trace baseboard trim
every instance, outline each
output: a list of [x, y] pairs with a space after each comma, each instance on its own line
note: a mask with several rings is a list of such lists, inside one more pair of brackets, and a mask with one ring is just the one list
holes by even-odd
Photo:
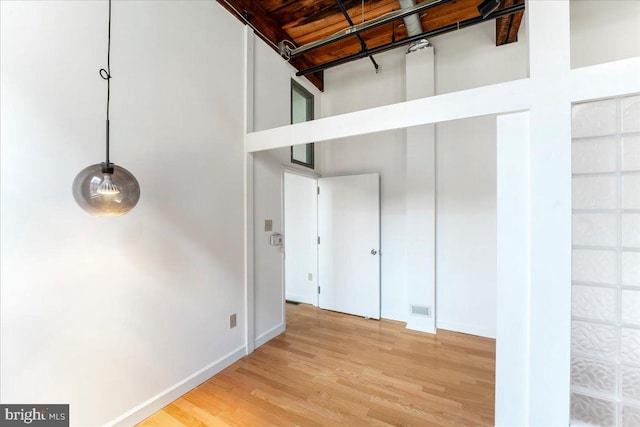
[[300, 295], [287, 294], [285, 298], [285, 300], [308, 304], [312, 304], [312, 305], [316, 302], [313, 300], [318, 298], [316, 298], [310, 297], [312, 298], [302, 296]]
[[110, 427], [131, 426], [137, 424], [188, 392], [246, 355], [246, 348], [244, 345], [219, 359], [196, 372], [179, 382], [161, 392], [122, 415], [104, 425]]
[[284, 332], [286, 328], [284, 323], [281, 323], [273, 328], [257, 337], [255, 341], [255, 347], [256, 349], [269, 341]]
[[459, 323], [455, 322], [441, 321], [436, 319], [436, 329], [442, 329], [457, 332], [473, 335], [489, 338], [496, 339], [495, 332], [487, 328], [479, 327], [475, 325]]
[[403, 313], [387, 312], [382, 311], [384, 312], [381, 312], [381, 318], [391, 320], [403, 322], [407, 323], [407, 315]]
[[406, 329], [412, 330], [425, 333], [433, 334], [437, 333], [436, 332], [435, 328], [431, 326], [431, 319], [414, 319], [410, 317], [406, 324]]

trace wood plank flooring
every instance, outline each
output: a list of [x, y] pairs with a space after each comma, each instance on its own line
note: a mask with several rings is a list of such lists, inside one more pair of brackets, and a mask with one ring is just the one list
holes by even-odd
[[139, 425], [144, 427], [201, 426], [448, 426], [490, 426], [494, 421], [495, 340], [441, 330], [435, 336], [407, 330], [404, 323], [386, 320], [376, 321], [317, 309], [309, 305], [287, 305], [287, 331], [148, 418]]

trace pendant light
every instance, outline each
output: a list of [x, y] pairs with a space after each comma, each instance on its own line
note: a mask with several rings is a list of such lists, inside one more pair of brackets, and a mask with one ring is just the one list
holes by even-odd
[[109, 0], [107, 69], [100, 69], [100, 76], [107, 81], [106, 139], [106, 158], [105, 162], [89, 166], [78, 173], [73, 182], [72, 188], [73, 196], [80, 207], [90, 214], [96, 216], [106, 216], [123, 215], [130, 211], [138, 202], [140, 195], [140, 187], [135, 177], [127, 170], [110, 162], [109, 151], [109, 113], [110, 91], [110, 55], [111, 33], [111, 0]]

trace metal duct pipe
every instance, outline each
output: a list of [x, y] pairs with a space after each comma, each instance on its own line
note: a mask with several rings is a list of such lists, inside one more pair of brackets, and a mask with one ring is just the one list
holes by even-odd
[[425, 0], [425, 1], [406, 10], [397, 10], [362, 23], [351, 26], [332, 35], [317, 41], [311, 42], [299, 47], [295, 47], [290, 41], [283, 40], [278, 44], [280, 53], [284, 58], [293, 58], [311, 50], [318, 48], [350, 36], [384, 25], [397, 19], [403, 18], [421, 11], [452, 0]]
[[[416, 14], [410, 15], [403, 18], [407, 31], [409, 36], [414, 36], [422, 33], [423, 31], [420, 19], [417, 13]], [[414, 0], [397, 0], [402, 9], [406, 9], [412, 7], [416, 4]]]
[[[416, 36], [423, 33], [423, 26], [422, 28], [420, 17], [418, 13], [407, 16], [403, 18], [407, 32], [409, 37]], [[418, 50], [425, 47], [429, 46], [429, 41], [425, 38], [411, 43], [408, 49], [408, 53]], [[415, 0], [397, 0], [402, 9], [406, 9], [414, 7], [416, 6]]]

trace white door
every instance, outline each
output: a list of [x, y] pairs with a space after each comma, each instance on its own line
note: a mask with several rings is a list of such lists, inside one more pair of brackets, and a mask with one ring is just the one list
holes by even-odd
[[318, 198], [319, 262], [319, 308], [332, 310], [376, 319], [380, 319], [380, 221], [379, 174], [366, 174], [350, 176], [323, 178], [318, 180], [320, 191]]
[[311, 177], [285, 172], [284, 177], [284, 239], [285, 261], [285, 300], [317, 305], [317, 263], [318, 259], [317, 246], [317, 180]]

